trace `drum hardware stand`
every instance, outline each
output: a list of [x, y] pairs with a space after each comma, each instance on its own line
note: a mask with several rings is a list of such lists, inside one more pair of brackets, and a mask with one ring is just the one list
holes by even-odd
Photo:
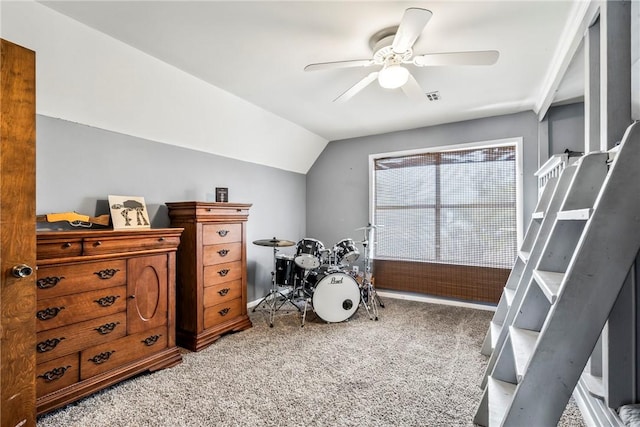
[[307, 310], [311, 301], [312, 295], [308, 291], [305, 285], [306, 283], [308, 286], [308, 282], [307, 278], [311, 271], [312, 270], [305, 270], [305, 274], [301, 280], [299, 290], [300, 290], [305, 301], [304, 307], [302, 311], [301, 327], [304, 327], [306, 319]]
[[367, 226], [362, 228], [364, 231], [364, 240], [361, 242], [363, 246], [365, 255], [364, 260], [364, 266], [363, 279], [361, 289], [361, 301], [367, 312], [371, 320], [379, 321], [377, 305], [384, 308], [384, 304], [378, 295], [376, 290], [371, 280], [371, 266], [368, 245], [368, 235], [371, 230], [376, 227], [370, 224]]
[[[293, 242], [279, 240], [274, 237], [272, 240], [262, 240], [254, 241], [255, 244], [262, 246], [273, 246], [273, 270], [271, 273], [271, 287], [268, 294], [253, 308], [252, 312], [255, 312], [258, 307], [264, 303], [269, 309], [269, 326], [273, 327], [275, 312], [279, 310], [288, 302], [290, 303], [300, 311], [302, 310], [297, 305], [293, 303], [290, 296], [288, 297], [278, 290], [278, 286], [276, 282], [277, 256], [278, 246], [291, 246], [289, 243], [293, 244]], [[279, 306], [278, 304], [278, 294], [282, 297], [283, 301]], [[293, 294], [294, 290], [290, 292]]]

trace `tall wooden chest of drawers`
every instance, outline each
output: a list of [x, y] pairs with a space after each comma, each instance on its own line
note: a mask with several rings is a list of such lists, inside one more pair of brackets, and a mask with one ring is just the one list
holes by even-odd
[[177, 323], [176, 334], [178, 345], [197, 352], [212, 343], [225, 333], [243, 330], [252, 326], [247, 313], [246, 240], [246, 225], [250, 204], [199, 202], [167, 202], [171, 226], [183, 228], [184, 232], [177, 256]]
[[36, 359], [36, 411], [40, 414], [61, 406], [144, 371], [152, 371], [176, 365], [183, 359], [175, 343], [175, 260], [182, 230], [177, 228], [127, 231], [80, 231], [38, 232], [37, 237], [37, 306], [35, 315], [37, 332]]

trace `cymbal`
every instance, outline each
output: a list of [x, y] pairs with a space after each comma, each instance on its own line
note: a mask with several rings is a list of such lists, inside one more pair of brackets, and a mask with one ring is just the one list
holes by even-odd
[[274, 237], [273, 239], [264, 239], [252, 241], [255, 245], [271, 247], [286, 247], [295, 245], [296, 243], [292, 241], [278, 239]]
[[369, 224], [369, 225], [362, 227], [354, 229], [357, 230], [362, 230], [376, 228], [381, 228], [385, 226], [383, 225], [375, 225]]

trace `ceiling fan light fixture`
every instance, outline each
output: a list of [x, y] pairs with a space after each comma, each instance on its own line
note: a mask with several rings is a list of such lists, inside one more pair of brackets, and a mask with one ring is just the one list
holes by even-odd
[[409, 75], [409, 71], [405, 68], [397, 64], [386, 66], [379, 72], [378, 76], [378, 80], [381, 87], [388, 89], [394, 89], [398, 88], [402, 86], [408, 81]]

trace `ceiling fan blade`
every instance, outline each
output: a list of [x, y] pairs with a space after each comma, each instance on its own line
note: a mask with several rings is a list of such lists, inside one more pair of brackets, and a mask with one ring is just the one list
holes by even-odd
[[333, 101], [340, 103], [345, 102], [352, 98], [355, 95], [362, 90], [376, 79], [378, 75], [378, 71], [374, 71], [365, 77], [350, 88], [344, 92]]
[[401, 88], [405, 95], [411, 99], [415, 101], [424, 101], [426, 98], [425, 94], [421, 87], [414, 77], [410, 73], [407, 81]]
[[345, 68], [352, 67], [364, 67], [369, 66], [374, 64], [374, 60], [368, 59], [366, 60], [354, 60], [340, 61], [310, 64], [305, 67], [303, 71], [313, 71], [331, 69]]
[[407, 8], [402, 19], [393, 41], [392, 47], [394, 52], [398, 54], [404, 53], [411, 48], [432, 16], [432, 12], [426, 9], [418, 8]]
[[492, 65], [496, 63], [499, 57], [499, 52], [495, 50], [489, 50], [487, 51], [478, 51], [458, 52], [440, 53], [420, 55], [414, 57], [413, 62], [415, 66], [438, 66], [461, 65]]

